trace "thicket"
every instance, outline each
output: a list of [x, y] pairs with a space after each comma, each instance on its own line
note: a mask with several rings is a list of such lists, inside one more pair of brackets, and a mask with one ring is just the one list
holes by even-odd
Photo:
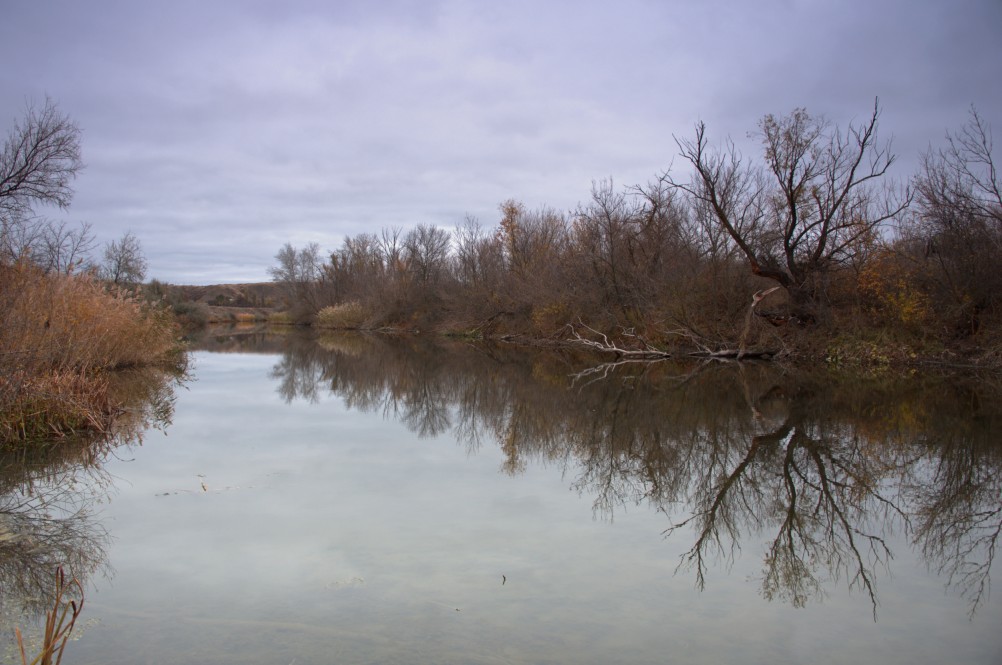
[[108, 288], [107, 284], [87, 276], [47, 274], [30, 265], [0, 266], [0, 362], [0, 443], [31, 440], [90, 430], [106, 430], [121, 409], [121, 402], [110, 389], [110, 372], [126, 368], [156, 365], [178, 369], [184, 362], [171, 312], [144, 302], [128, 292]]
[[1002, 360], [1002, 271], [1002, 202], [989, 129], [974, 110], [960, 132], [947, 135], [947, 148], [926, 153], [921, 169], [904, 188], [884, 180], [894, 158], [889, 145], [877, 142], [878, 107], [869, 119], [843, 130], [800, 109], [785, 117], [766, 116], [758, 127], [764, 155], [760, 162], [745, 160], [731, 143], [710, 145], [703, 125], [697, 125], [695, 139], [677, 139], [681, 156], [692, 168], [687, 180], [666, 171], [646, 184], [617, 189], [610, 180], [593, 183], [590, 200], [567, 213], [545, 208], [531, 210], [513, 199], [500, 204], [498, 223], [487, 227], [470, 218], [452, 230], [427, 225], [351, 236], [325, 258], [316, 244], [299, 249], [288, 244], [278, 253], [272, 275], [285, 289], [291, 318], [330, 327], [435, 329], [481, 336], [567, 337], [578, 323], [627, 343], [712, 351], [739, 345], [837, 361], [887, 362], [911, 357], [976, 352], [989, 359]]

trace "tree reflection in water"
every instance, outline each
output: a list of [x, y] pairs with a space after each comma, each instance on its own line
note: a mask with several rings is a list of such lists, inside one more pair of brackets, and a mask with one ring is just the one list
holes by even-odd
[[992, 434], [1000, 429], [999, 386], [984, 380], [941, 377], [851, 377], [751, 364], [624, 364], [580, 377], [590, 359], [574, 353], [462, 344], [436, 345], [417, 338], [329, 335], [314, 341], [292, 337], [273, 373], [283, 399], [317, 401], [324, 392], [337, 395], [348, 407], [396, 418], [424, 437], [449, 431], [473, 451], [495, 441], [505, 454], [504, 473], [517, 474], [530, 463], [560, 464], [580, 493], [593, 496], [596, 513], [610, 520], [622, 505], [646, 504], [667, 515], [666, 535], [693, 531], [694, 543], [681, 557], [678, 569], [693, 570], [698, 588], [706, 585], [708, 566], [714, 559], [730, 563], [743, 543], [763, 538], [761, 592], [766, 599], [779, 599], [800, 607], [842, 585], [867, 594], [876, 619], [879, 574], [892, 562], [891, 535], [905, 535], [930, 564], [968, 599], [972, 614], [985, 599], [1002, 522], [1002, 448]]
[[93, 514], [93, 505], [108, 497], [112, 481], [103, 469], [104, 461], [117, 450], [140, 442], [145, 431], [152, 427], [165, 428], [173, 415], [174, 391], [178, 378], [156, 370], [148, 369], [120, 373], [112, 378], [116, 401], [125, 406], [110, 432], [42, 442], [21, 450], [0, 449], [0, 626], [11, 624], [5, 633], [11, 634], [15, 624], [25, 627], [39, 618], [53, 605], [53, 575], [59, 565], [65, 569], [68, 578], [78, 578], [83, 584], [98, 571], [108, 572], [107, 555], [108, 533]]

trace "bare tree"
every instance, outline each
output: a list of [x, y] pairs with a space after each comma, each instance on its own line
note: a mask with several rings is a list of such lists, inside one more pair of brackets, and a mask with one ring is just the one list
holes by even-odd
[[985, 312], [998, 309], [1002, 302], [1002, 280], [998, 268], [1002, 255], [1002, 188], [996, 166], [990, 128], [972, 107], [967, 122], [958, 133], [948, 134], [946, 148], [925, 153], [919, 175], [914, 180], [918, 206], [915, 228], [906, 230], [905, 234], [919, 241], [912, 244], [929, 281], [927, 287], [941, 316], [954, 322], [967, 333], [976, 332]]
[[403, 260], [402, 229], [398, 227], [391, 227], [382, 229], [378, 242], [380, 252], [387, 272], [392, 275], [402, 272], [403, 268]]
[[41, 236], [48, 229], [48, 223], [33, 217], [32, 212], [35, 205], [52, 205], [67, 208], [74, 194], [70, 184], [83, 165], [80, 148], [80, 129], [65, 115], [60, 113], [55, 103], [47, 98], [41, 110], [28, 103], [23, 119], [15, 123], [9, 132], [0, 155], [0, 262], [6, 263], [23, 258], [31, 258], [31, 252], [36, 250]]
[[8, 265], [23, 261], [34, 262], [36, 253], [45, 229], [44, 220], [32, 217], [13, 214], [9, 216], [0, 216], [0, 265]]
[[146, 276], [147, 264], [139, 239], [130, 231], [124, 234], [120, 240], [109, 242], [104, 251], [104, 261], [101, 272], [105, 278], [115, 284], [120, 285], [132, 286], [143, 282]]
[[41, 111], [28, 104], [24, 120], [16, 123], [9, 133], [0, 157], [0, 214], [25, 213], [35, 202], [67, 208], [74, 194], [70, 184], [82, 166], [80, 147], [80, 130], [67, 116], [60, 113], [55, 103], [47, 98]]
[[683, 158], [691, 164], [695, 172], [689, 183], [671, 182], [674, 186], [686, 192], [696, 205], [708, 205], [717, 223], [724, 228], [747, 260], [754, 275], [774, 280], [788, 291], [795, 316], [802, 322], [814, 322], [830, 273], [851, 261], [857, 245], [907, 208], [908, 196], [897, 200], [875, 185], [895, 160], [888, 144], [877, 143], [878, 103], [868, 121], [850, 126], [844, 133], [824, 119], [811, 116], [801, 108], [784, 117], [767, 116], [758, 124], [765, 153], [765, 167], [746, 165], [732, 141], [719, 151], [709, 147], [704, 123], [697, 124], [695, 139], [676, 139]]
[[47, 273], [57, 273], [68, 274], [89, 264], [89, 254], [94, 248], [96, 242], [89, 223], [83, 222], [77, 226], [73, 226], [64, 221], [55, 221], [43, 218], [31, 217], [19, 217], [4, 228], [0, 241], [0, 264], [12, 264], [21, 261], [30, 263]]
[[320, 248], [317, 243], [311, 243], [298, 251], [291, 243], [286, 243], [274, 257], [279, 264], [268, 269], [274, 282], [279, 283], [284, 287], [289, 304], [296, 309], [305, 308], [300, 314], [311, 315], [316, 312], [318, 305], [317, 300], [318, 284], [321, 271]]
[[328, 287], [325, 304], [333, 304], [353, 300], [361, 300], [373, 296], [384, 283], [384, 260], [383, 249], [380, 239], [372, 233], [361, 233], [353, 237], [346, 237], [340, 248], [331, 253], [329, 262], [320, 268], [321, 278]]
[[419, 284], [430, 285], [439, 282], [446, 272], [451, 242], [450, 233], [437, 227], [420, 224], [406, 234], [403, 241], [403, 255], [408, 267]]
[[87, 257], [94, 248], [96, 242], [89, 223], [83, 222], [77, 227], [70, 227], [66, 222], [47, 222], [44, 227], [39, 250], [36, 254], [35, 262], [46, 271], [67, 274], [85, 265], [88, 261]]
[[947, 148], [928, 152], [923, 157], [922, 170], [915, 182], [921, 212], [943, 226], [950, 226], [962, 216], [970, 216], [1002, 227], [1002, 188], [994, 161], [991, 129], [972, 106], [968, 121], [957, 134], [947, 134]]
[[616, 191], [611, 179], [592, 183], [591, 200], [587, 205], [579, 207], [574, 216], [575, 237], [587, 253], [597, 285], [605, 291], [605, 300], [623, 315], [628, 316], [637, 294], [631, 269], [637, 222], [641, 214], [633, 199], [628, 199], [625, 192]]
[[475, 291], [477, 298], [488, 298], [496, 294], [504, 269], [503, 252], [498, 235], [485, 229], [475, 217], [467, 216], [464, 221], [457, 229], [455, 236], [455, 245], [454, 272], [460, 284], [471, 291]]

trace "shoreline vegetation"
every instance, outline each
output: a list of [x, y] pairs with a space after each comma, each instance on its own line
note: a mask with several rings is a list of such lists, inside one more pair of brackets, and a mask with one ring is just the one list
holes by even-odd
[[895, 160], [890, 144], [877, 140], [879, 104], [868, 118], [841, 128], [800, 108], [785, 116], [765, 116], [757, 126], [763, 157], [747, 160], [728, 139], [715, 145], [701, 122], [691, 137], [676, 137], [679, 161], [689, 173], [662, 172], [647, 183], [621, 188], [609, 180], [592, 183], [590, 200], [567, 212], [505, 200], [493, 226], [469, 217], [452, 230], [424, 224], [347, 237], [339, 248], [323, 254], [317, 244], [281, 247], [270, 270], [273, 283], [191, 287], [144, 281], [146, 264], [137, 238], [130, 233], [106, 248], [102, 267], [86, 260], [93, 243], [88, 225], [73, 231], [34, 215], [35, 205], [68, 206], [80, 160], [79, 129], [48, 100], [41, 110], [29, 106], [0, 154], [0, 371], [0, 439], [7, 443], [109, 429], [122, 407], [111, 396], [109, 374], [120, 368], [155, 365], [183, 374], [185, 359], [177, 329], [214, 323], [308, 325], [320, 329], [434, 333], [467, 338], [582, 348], [632, 361], [684, 356], [717, 359], [774, 359], [855, 366], [916, 365], [1002, 367], [1002, 204], [990, 130], [973, 109], [961, 130], [947, 134], [945, 147], [925, 154], [919, 171], [903, 187], [885, 178]]
[[195, 287], [154, 286], [186, 324], [259, 323], [312, 326], [316, 329], [424, 333], [537, 345], [578, 347], [628, 360], [692, 357], [715, 359], [771, 359], [849, 367], [1002, 368], [1002, 192], [995, 167], [991, 132], [974, 109], [960, 131], [947, 134], [945, 147], [925, 154], [919, 171], [904, 187], [884, 179], [895, 159], [889, 144], [877, 141], [878, 106], [868, 120], [842, 129], [799, 108], [785, 117], [765, 116], [758, 126], [764, 157], [758, 162], [742, 158], [730, 142], [712, 146], [701, 123], [692, 139], [676, 139], [688, 178], [665, 171], [646, 184], [617, 189], [611, 181], [593, 182], [590, 200], [567, 213], [544, 207], [532, 210], [513, 198], [502, 203], [494, 226], [469, 217], [454, 230], [419, 224], [410, 230], [390, 228], [345, 238], [341, 246], [325, 254], [317, 244], [281, 247], [270, 270], [273, 283]]
[[470, 217], [454, 229], [419, 224], [409, 230], [389, 228], [345, 238], [341, 246], [325, 254], [315, 242], [300, 248], [286, 242], [269, 271], [279, 292], [270, 321], [336, 329], [420, 331], [476, 338], [587, 347], [620, 358], [691, 356], [710, 358], [762, 358], [856, 366], [917, 365], [1002, 367], [1002, 196], [994, 160], [991, 131], [973, 108], [964, 127], [947, 135], [945, 147], [925, 153], [919, 171], [904, 186], [887, 179], [895, 159], [890, 143], [878, 140], [879, 105], [867, 119], [842, 128], [798, 108], [786, 116], [764, 116], [755, 133], [763, 146], [760, 160], [745, 158], [728, 139], [715, 145], [701, 122], [691, 138], [676, 138], [679, 161], [689, 173], [661, 172], [648, 183], [619, 189], [612, 181], [593, 182], [590, 200], [567, 213], [544, 207], [533, 210], [513, 198], [500, 204], [497, 224], [485, 225]]
[[0, 318], [5, 322], [0, 331], [0, 443], [6, 446], [26, 445], [83, 434], [103, 434], [111, 431], [116, 420], [126, 411], [128, 399], [116, 389], [115, 376], [125, 370], [151, 367], [178, 378], [186, 374], [186, 354], [172, 313], [166, 308], [146, 302], [127, 290], [113, 287], [87, 275], [51, 275], [28, 265], [0, 266]]
[[[188, 355], [172, 310], [146, 295], [143, 285], [147, 266], [138, 237], [129, 232], [105, 247], [101, 264], [90, 258], [96, 243], [88, 223], [76, 227], [40, 216], [37, 207], [68, 208], [73, 196], [72, 182], [82, 167], [79, 128], [48, 99], [40, 108], [28, 102], [23, 119], [13, 125], [0, 150], [0, 469], [3, 473], [3, 494], [14, 498], [13, 510], [7, 509], [0, 535], [4, 565], [3, 577], [25, 604], [20, 610], [30, 622], [32, 606], [50, 604], [34, 663], [59, 662], [82, 605], [83, 580], [95, 567], [102, 547], [75, 528], [87, 520], [84, 509], [73, 510], [72, 478], [59, 478], [60, 469], [91, 468], [112, 448], [140, 440], [147, 428], [166, 425], [173, 412], [173, 383], [186, 377]], [[38, 543], [55, 544], [62, 535], [84, 543], [79, 556], [57, 546], [50, 553]], [[55, 589], [50, 592], [35, 582], [51, 574], [50, 564], [57, 569]], [[21, 632], [16, 630], [18, 653], [23, 664], [29, 662]], [[36, 652], [36, 643], [28, 640], [30, 652]], [[43, 525], [32, 534], [32, 523]]]
[[23, 118], [13, 124], [0, 151], [0, 392], [0, 449], [25, 451], [49, 445], [56, 440], [80, 437], [97, 439], [112, 436], [116, 420], [124, 420], [133, 399], [122, 392], [120, 372], [127, 369], [153, 368], [178, 378], [185, 374], [187, 359], [174, 314], [166, 307], [142, 294], [147, 264], [138, 238], [129, 231], [105, 247], [101, 264], [90, 258], [96, 243], [88, 223], [76, 227], [47, 219], [36, 210], [47, 206], [68, 209], [73, 197], [72, 181], [83, 167], [79, 127], [49, 99], [39, 106], [27, 102]]

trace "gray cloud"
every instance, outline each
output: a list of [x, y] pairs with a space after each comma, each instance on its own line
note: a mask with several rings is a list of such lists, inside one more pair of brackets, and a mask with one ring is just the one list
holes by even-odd
[[51, 96], [83, 127], [86, 170], [77, 181], [77, 197], [67, 218], [90, 221], [105, 242], [131, 228], [144, 243], [153, 276], [171, 282], [263, 281], [276, 249], [286, 241], [335, 247], [346, 234], [425, 222], [451, 227], [469, 213], [493, 224], [504, 198], [569, 210], [586, 197], [592, 180], [609, 176], [622, 185], [642, 182], [670, 165], [675, 149], [672, 134], [688, 135], [697, 119], [706, 121], [713, 139], [731, 136], [753, 155], [756, 145], [746, 137], [764, 113], [784, 113], [801, 105], [842, 125], [867, 115], [877, 95], [883, 108], [882, 134], [895, 139], [898, 179], [908, 179], [921, 152], [963, 122], [972, 103], [997, 127], [1002, 127], [1002, 43], [997, 38], [1002, 6], [992, 0], [948, 3], [888, 1], [630, 2], [339, 2], [11, 3], [0, 27], [0, 48], [14, 66], [0, 70], [0, 120], [17, 118], [27, 100]]

